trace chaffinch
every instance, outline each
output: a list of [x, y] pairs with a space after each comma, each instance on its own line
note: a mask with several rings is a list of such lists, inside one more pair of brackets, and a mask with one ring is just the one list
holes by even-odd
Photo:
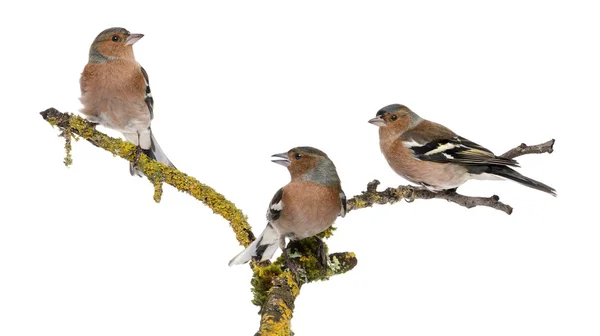
[[[291, 181], [276, 192], [269, 205], [266, 216], [268, 223], [262, 234], [245, 249], [230, 261], [229, 265], [246, 263], [253, 258], [260, 261], [270, 259], [276, 251], [278, 247], [282, 249], [286, 262], [289, 260], [285, 246], [285, 239], [298, 240], [314, 236], [330, 227], [338, 216], [344, 216], [346, 212], [346, 197], [341, 187], [341, 183], [333, 163], [324, 152], [312, 147], [298, 147], [290, 150], [286, 153], [274, 154], [274, 162], [287, 167], [291, 176]], [[319, 239], [319, 254], [325, 256], [323, 242]]]
[[[80, 100], [83, 105], [81, 111], [90, 121], [121, 132], [129, 142], [135, 143], [138, 147], [136, 163], [140, 153], [144, 153], [151, 158], [173, 167], [173, 165], [161, 149], [152, 133], [150, 126], [153, 118], [153, 107], [154, 103], [149, 84], [148, 74], [135, 59], [132, 46], [145, 35], [141, 34], [132, 34], [124, 28], [114, 27], [102, 31], [95, 39], [91, 45], [89, 52], [89, 60], [81, 75], [80, 81], [81, 95]], [[142, 172], [135, 168], [135, 163], [130, 163], [130, 175], [143, 176]]]
[[456, 134], [444, 126], [422, 118], [405, 106], [398, 104], [392, 104], [385, 107], [378, 111], [375, 118], [368, 121], [379, 127], [380, 149], [391, 167], [395, 172], [409, 181], [423, 186], [430, 190], [437, 191], [457, 188], [470, 179], [493, 179], [504, 178], [512, 180], [524, 185], [556, 196], [556, 191], [552, 187], [524, 176], [509, 166], [518, 167], [518, 163], [514, 160], [496, 156], [489, 150]]

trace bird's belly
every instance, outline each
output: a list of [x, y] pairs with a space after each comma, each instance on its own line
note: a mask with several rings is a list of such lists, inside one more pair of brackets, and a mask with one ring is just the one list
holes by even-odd
[[117, 97], [104, 98], [89, 102], [86, 105], [84, 98], [82, 100], [86, 106], [81, 110], [87, 116], [90, 121], [98, 123], [106, 127], [125, 133], [140, 133], [146, 130], [150, 127], [150, 114], [145, 102], [139, 103], [129, 102]]
[[279, 233], [283, 235], [288, 236], [293, 239], [302, 239], [313, 236], [325, 230], [331, 226], [337, 217], [339, 211], [332, 211], [329, 206], [327, 209], [321, 208], [317, 204], [310, 213], [304, 212], [305, 213], [298, 212], [293, 216], [286, 216], [285, 211], [278, 220], [273, 223]]
[[411, 182], [422, 185], [431, 190], [441, 190], [450, 189], [458, 187], [464, 183], [469, 179], [469, 175], [463, 167], [445, 163], [440, 163], [417, 160], [412, 162], [414, 164], [407, 165], [403, 162], [399, 162], [399, 160], [387, 160], [391, 167], [396, 173]]

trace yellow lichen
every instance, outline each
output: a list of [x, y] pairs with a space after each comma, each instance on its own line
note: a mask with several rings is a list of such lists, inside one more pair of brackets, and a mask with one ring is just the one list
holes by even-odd
[[163, 191], [162, 187], [163, 183], [161, 182], [154, 182], [154, 194], [153, 198], [157, 204], [158, 203], [162, 200], [161, 199]]
[[281, 318], [276, 322], [271, 315], [267, 314], [263, 315], [262, 320], [261, 327], [258, 333], [262, 336], [288, 336], [292, 335], [291, 326], [292, 311], [283, 302], [279, 302], [279, 309], [281, 313]]
[[282, 276], [285, 277], [287, 282], [290, 287], [292, 294], [294, 298], [298, 296], [300, 292], [299, 286], [293, 278], [291, 273], [288, 271], [286, 272], [284, 272]]
[[332, 237], [334, 232], [337, 228], [336, 228], [332, 225], [327, 229], [317, 235], [318, 237], [327, 239], [328, 238]]
[[253, 298], [252, 303], [260, 307], [262, 307], [265, 303], [268, 295], [268, 291], [272, 288], [272, 282], [274, 278], [282, 274], [282, 270], [280, 266], [276, 264], [272, 264], [262, 267], [256, 264], [255, 264], [253, 268], [253, 276], [251, 280], [251, 290], [253, 294]]
[[[250, 244], [249, 233], [251, 229], [246, 217], [234, 204], [208, 186], [201, 183], [194, 178], [156, 161], [150, 159], [143, 154], [139, 158], [138, 165], [145, 175], [157, 180], [167, 183], [199, 200], [211, 208], [214, 212], [229, 221], [239, 243], [246, 247]], [[46, 119], [51, 125], [68, 125], [68, 127], [61, 127], [63, 131], [67, 130], [85, 139], [117, 156], [133, 163], [137, 146], [129, 142], [119, 139], [112, 138], [96, 130], [95, 126], [83, 118], [72, 114], [64, 114], [52, 109], [48, 109]], [[154, 200], [156, 200], [159, 195], [155, 186]]]
[[62, 134], [62, 135], [65, 139], [65, 147], [64, 145], [65, 151], [65, 157], [63, 161], [63, 162], [67, 168], [68, 167], [73, 163], [71, 151], [72, 151], [72, 146], [71, 141], [72, 137], [71, 132], [67, 129], [65, 129]]

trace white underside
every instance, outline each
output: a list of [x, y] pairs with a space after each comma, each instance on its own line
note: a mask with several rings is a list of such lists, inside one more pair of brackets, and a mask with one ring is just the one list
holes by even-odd
[[469, 174], [471, 179], [482, 180], [506, 180], [506, 179], [500, 176], [486, 173], [481, 173], [483, 174]]

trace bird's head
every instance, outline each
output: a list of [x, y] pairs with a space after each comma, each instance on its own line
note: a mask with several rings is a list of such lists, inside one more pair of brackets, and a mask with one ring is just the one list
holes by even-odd
[[384, 107], [378, 111], [375, 118], [369, 120], [370, 123], [379, 127], [381, 131], [396, 134], [401, 134], [405, 131], [414, 127], [423, 120], [415, 113], [405, 106], [400, 104], [393, 104]]
[[273, 162], [287, 167], [291, 175], [292, 180], [303, 180], [316, 183], [333, 186], [340, 186], [340, 181], [335, 166], [325, 153], [318, 149], [311, 147], [296, 147], [284, 153], [274, 154]]
[[131, 34], [127, 29], [119, 27], [113, 27], [103, 31], [96, 37], [91, 46], [90, 49], [89, 59], [90, 63], [101, 63], [112, 60], [121, 59], [127, 59], [134, 60], [133, 50], [132, 45], [134, 44], [144, 36], [143, 34]]

